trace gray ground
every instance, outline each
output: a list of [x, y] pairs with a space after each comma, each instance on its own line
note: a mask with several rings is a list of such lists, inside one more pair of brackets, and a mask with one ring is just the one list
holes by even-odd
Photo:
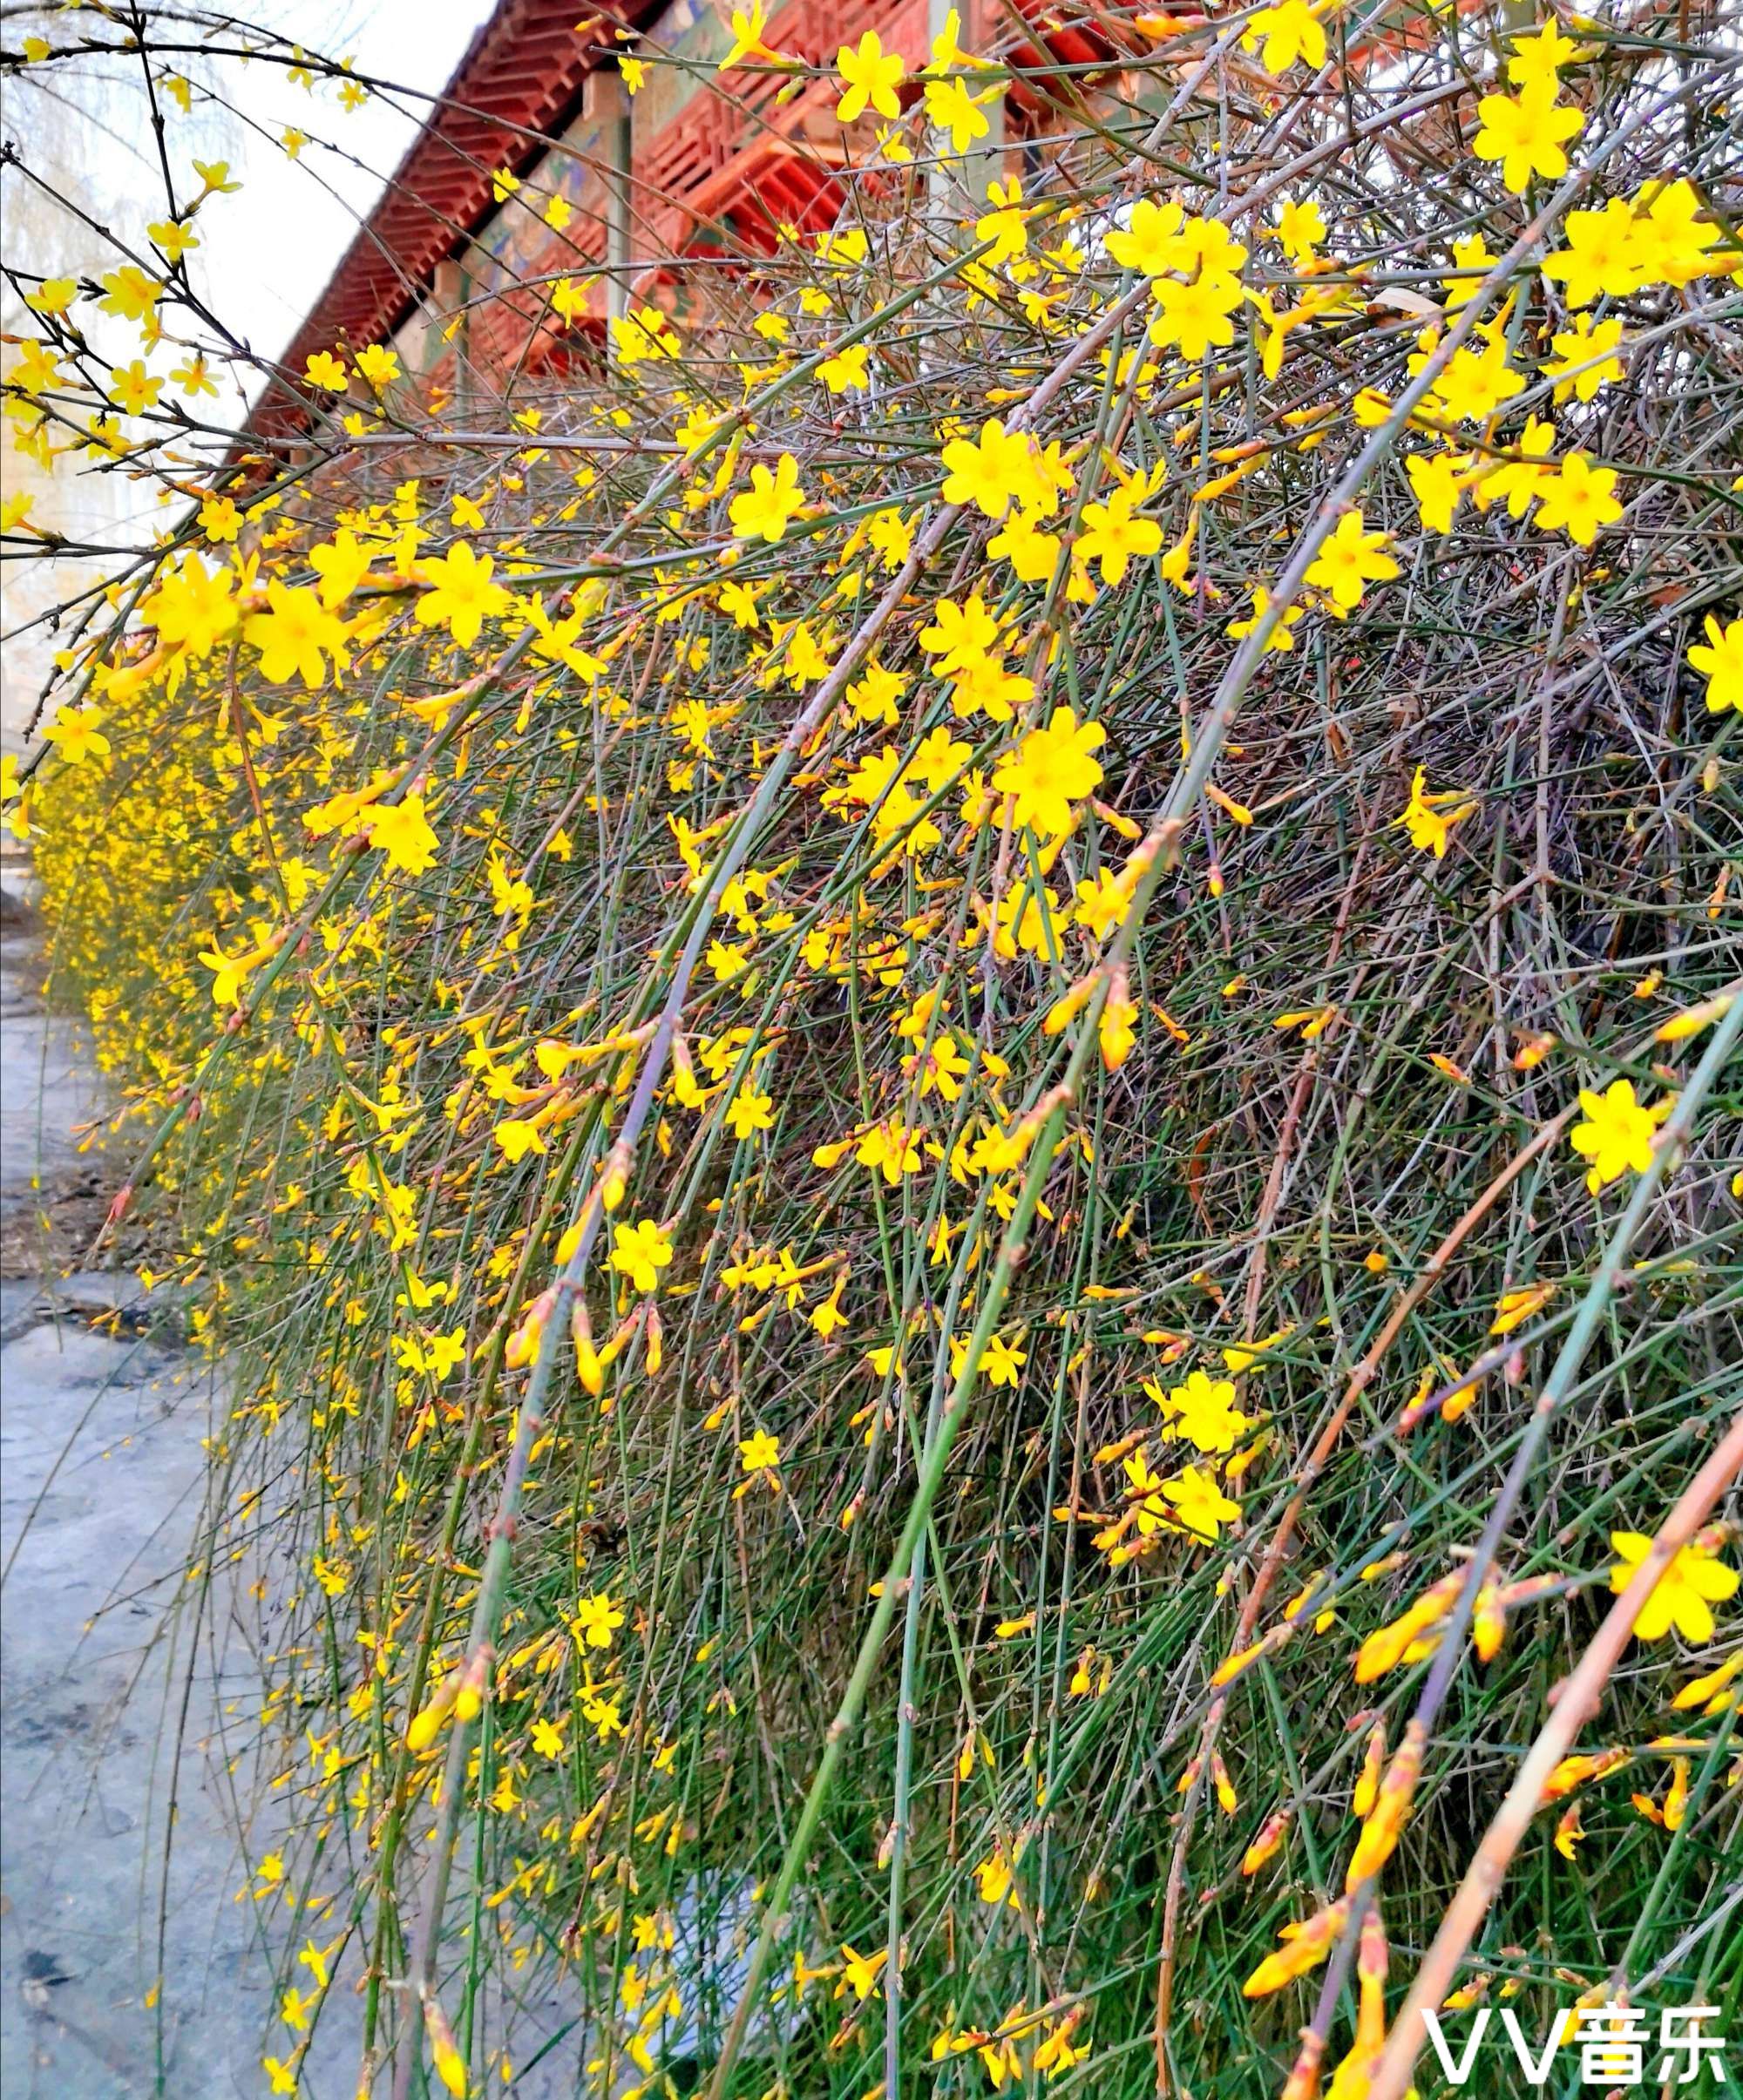
[[[0, 1288], [0, 2085], [9, 2100], [102, 2100], [161, 2092], [187, 2100], [263, 2092], [262, 2050], [288, 2055], [288, 2031], [273, 2021], [272, 1974], [254, 1903], [231, 1900], [245, 1880], [229, 1788], [248, 1798], [249, 1774], [227, 1774], [222, 1731], [247, 1727], [260, 1699], [250, 1653], [234, 1622], [194, 1630], [184, 1567], [200, 1507], [212, 1388], [125, 1271], [56, 1277], [10, 1275]], [[80, 1153], [71, 1131], [101, 1101], [70, 1025], [44, 1013], [34, 993], [40, 966], [28, 927], [10, 911], [0, 950], [0, 1203], [9, 1271], [24, 1268], [34, 1246], [48, 1265], [102, 1217], [108, 1186], [100, 1156]], [[317, 2095], [353, 2091], [356, 2056], [342, 2004], [309, 2076]], [[146, 2003], [156, 1973], [159, 1907], [166, 1949], [159, 2082], [159, 2014]], [[175, 1839], [165, 1873], [165, 1833], [173, 1801]], [[231, 1621], [228, 1596], [218, 1592], [217, 1616]]]
[[[271, 1801], [248, 1756], [261, 1694], [250, 1633], [262, 1614], [244, 1595], [260, 1568], [226, 1570], [200, 1615], [186, 1570], [206, 1488], [202, 1446], [222, 1390], [177, 1340], [173, 1305], [146, 1299], [127, 1270], [66, 1271], [89, 1246], [121, 1169], [74, 1135], [101, 1111], [102, 1097], [72, 1025], [42, 1010], [37, 934], [11, 908], [0, 926], [0, 2088], [7, 2100], [226, 2100], [268, 2091], [261, 2056], [290, 2057], [295, 2038], [277, 2016], [275, 1956], [336, 1932], [238, 1893], [272, 1842]], [[360, 2023], [353, 1975], [342, 1969], [302, 2070], [301, 2094], [348, 2100], [356, 2092]], [[512, 2085], [527, 2100], [573, 2093], [579, 2043], [573, 2041]], [[534, 2000], [517, 2017], [519, 2062], [566, 2021], [561, 2002]], [[165, 1978], [158, 2006], [147, 2002], [160, 1966]]]

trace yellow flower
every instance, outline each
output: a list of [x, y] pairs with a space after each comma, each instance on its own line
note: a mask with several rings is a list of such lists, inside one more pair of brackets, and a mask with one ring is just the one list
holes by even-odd
[[1242, 1506], [1224, 1494], [1209, 1469], [1192, 1467], [1163, 1484], [1162, 1494], [1175, 1506], [1175, 1517], [1182, 1527], [1205, 1542], [1214, 1541], [1220, 1534], [1221, 1525], [1241, 1518]]
[[417, 620], [423, 626], [446, 625], [455, 641], [464, 648], [475, 644], [485, 618], [500, 618], [513, 603], [509, 591], [492, 581], [493, 557], [479, 555], [465, 541], [456, 543], [448, 556], [430, 558], [423, 566], [423, 573], [431, 587], [420, 598], [417, 606]]
[[237, 193], [243, 186], [230, 180], [227, 161], [202, 162], [196, 158], [192, 163], [195, 173], [200, 178], [204, 193], [226, 194]]
[[[1698, 1540], [1679, 1550], [1653, 1587], [1635, 1623], [1634, 1633], [1644, 1641], [1660, 1638], [1674, 1626], [1691, 1643], [1700, 1645], [1712, 1640], [1716, 1627], [1711, 1605], [1728, 1601], [1739, 1589], [1740, 1575], [1718, 1558], [1718, 1548]], [[1642, 1534], [1616, 1530], [1609, 1535], [1618, 1559], [1609, 1572], [1610, 1587], [1615, 1595], [1622, 1595], [1653, 1543]]]
[[1070, 2040], [1088, 2009], [1081, 2005], [1067, 2014], [1035, 2046], [1033, 2060], [1034, 2069], [1050, 2079], [1060, 2076], [1089, 2056], [1093, 2045], [1088, 2042], [1074, 2048]]
[[1468, 484], [1468, 456], [1444, 452], [1434, 454], [1413, 453], [1404, 462], [1424, 532], [1449, 534], [1461, 500]]
[[782, 540], [791, 518], [803, 507], [806, 498], [797, 482], [797, 462], [790, 454], [782, 453], [773, 471], [760, 463], [751, 468], [751, 490], [735, 497], [729, 510], [734, 532], [746, 539], [760, 538], [770, 545]]
[[1177, 201], [1140, 199], [1132, 207], [1125, 227], [1109, 233], [1106, 240], [1107, 253], [1115, 262], [1153, 279], [1182, 267], [1184, 260], [1181, 233], [1184, 213]]
[[[1287, 653], [1295, 647], [1294, 627], [1304, 618], [1307, 608], [1298, 602], [1286, 606], [1268, 634], [1265, 645], [1265, 653]], [[1254, 586], [1251, 614], [1228, 623], [1226, 632], [1231, 639], [1239, 640], [1256, 631], [1270, 610], [1271, 594], [1264, 586]]]
[[1021, 207], [1022, 192], [1020, 180], [1013, 176], [1007, 184], [990, 184], [987, 199], [994, 208], [977, 217], [973, 227], [976, 242], [993, 244], [980, 261], [988, 268], [1021, 257], [1027, 250], [1027, 214]]
[[730, 16], [731, 46], [717, 64], [716, 71], [722, 73], [753, 56], [772, 60], [778, 57], [762, 42], [768, 18], [763, 0], [755, 0], [751, 10], [732, 9]]
[[995, 1845], [993, 1852], [973, 1869], [981, 1900], [989, 1905], [1021, 1908], [1020, 1900], [1014, 1891], [1013, 1865], [1002, 1846]]
[[1280, 205], [1273, 231], [1276, 238], [1298, 266], [1310, 260], [1326, 240], [1327, 231], [1321, 209], [1316, 201], [1285, 199]]
[[919, 632], [920, 647], [937, 659], [936, 668], [942, 675], [953, 676], [1000, 644], [999, 623], [988, 611], [980, 591], [975, 591], [960, 606], [949, 597], [940, 599], [933, 609], [932, 622]]
[[1554, 180], [1566, 173], [1569, 164], [1563, 143], [1579, 134], [1584, 121], [1578, 109], [1557, 105], [1554, 78], [1528, 84], [1516, 97], [1495, 93], [1484, 97], [1478, 105], [1479, 127], [1471, 149], [1480, 159], [1501, 162], [1504, 186], [1515, 194], [1524, 192], [1533, 173]]
[[240, 534], [243, 514], [228, 497], [208, 497], [202, 502], [199, 514], [201, 531], [207, 539], [214, 545], [233, 544]]
[[1358, 508], [1346, 513], [1320, 548], [1306, 576], [1306, 582], [1324, 591], [1340, 615], [1360, 606], [1367, 582], [1388, 580], [1399, 575], [1398, 563], [1382, 551], [1387, 535], [1366, 531], [1362, 511]]
[[111, 399], [127, 414], [139, 415], [155, 405], [164, 383], [160, 377], [149, 374], [141, 360], [135, 359], [124, 366], [117, 366], [112, 373]]
[[779, 1440], [770, 1433], [758, 1430], [748, 1438], [738, 1441], [737, 1447], [743, 1469], [746, 1475], [777, 1467], [780, 1458]]
[[1588, 314], [1576, 315], [1571, 329], [1556, 333], [1551, 342], [1559, 362], [1544, 363], [1542, 376], [1555, 381], [1554, 397], [1559, 403], [1572, 396], [1583, 403], [1591, 401], [1604, 383], [1624, 377], [1622, 362], [1613, 354], [1621, 339], [1622, 323], [1619, 318], [1595, 323]]
[[597, 1592], [579, 1600], [571, 1628], [573, 1636], [579, 1645], [598, 1649], [610, 1649], [614, 1633], [625, 1624], [625, 1615], [607, 1592]]
[[1211, 347], [1226, 348], [1235, 338], [1232, 315], [1245, 296], [1237, 277], [1207, 269], [1190, 283], [1165, 277], [1154, 288], [1158, 312], [1150, 327], [1150, 339], [1160, 348], [1176, 347], [1188, 361], [1201, 361]]
[[1558, 473], [1542, 475], [1536, 485], [1539, 507], [1532, 522], [1543, 531], [1564, 530], [1577, 545], [1590, 546], [1599, 531], [1622, 516], [1623, 505], [1611, 494], [1618, 478], [1615, 470], [1592, 467], [1584, 453], [1575, 451], [1563, 462]]
[[1251, 18], [1241, 35], [1241, 49], [1251, 52], [1263, 42], [1260, 62], [1266, 72], [1278, 77], [1299, 57], [1316, 70], [1326, 63], [1326, 37], [1317, 10], [1304, 0], [1278, 0], [1278, 3], [1264, 8]]
[[1425, 789], [1426, 769], [1419, 765], [1414, 773], [1408, 803], [1393, 824], [1407, 828], [1411, 844], [1420, 850], [1431, 851], [1438, 860], [1445, 856], [1452, 827], [1473, 814], [1477, 805], [1461, 790], [1429, 792]]
[[1719, 228], [1700, 217], [1703, 207], [1699, 195], [1686, 178], [1653, 183], [1632, 201], [1631, 254], [1642, 284], [1662, 282], [1678, 287], [1698, 276], [1726, 267], [1719, 255], [1709, 255], [1707, 244], [1716, 237]]
[[625, 366], [659, 357], [675, 359], [682, 356], [682, 342], [666, 315], [650, 303], [634, 312], [611, 319], [611, 340], [618, 362]]
[[1068, 707], [1055, 708], [1047, 725], [1029, 732], [1017, 749], [1001, 758], [992, 779], [994, 794], [1012, 796], [1012, 821], [1015, 826], [1028, 825], [1041, 837], [1061, 837], [1069, 830], [1073, 823], [1072, 803], [1090, 795], [1103, 778], [1102, 768], [1091, 754], [1105, 742], [1105, 732], [1098, 722], [1078, 723], [1074, 709]]
[[106, 756], [111, 749], [110, 740], [102, 734], [98, 726], [104, 718], [100, 710], [92, 705], [62, 709], [44, 733], [47, 740], [55, 745], [58, 757], [68, 765], [79, 766], [89, 757]]
[[1667, 1096], [1650, 1108], [1637, 1101], [1632, 1083], [1623, 1078], [1613, 1082], [1602, 1096], [1583, 1088], [1578, 1098], [1585, 1120], [1576, 1125], [1569, 1139], [1575, 1151], [1592, 1162], [1587, 1179], [1588, 1189], [1594, 1194], [1628, 1172], [1643, 1173], [1651, 1164], [1655, 1130], [1673, 1108], [1675, 1096]]
[[818, 375], [832, 395], [838, 395], [845, 391], [864, 390], [870, 385], [869, 362], [870, 347], [863, 342], [846, 345], [817, 367]]
[[72, 278], [44, 278], [35, 289], [24, 295], [24, 303], [34, 312], [47, 316], [65, 313], [78, 294], [78, 281]]
[[987, 518], [1002, 519], [1014, 501], [1030, 511], [1050, 510], [1032, 442], [1026, 434], [1007, 431], [1001, 420], [994, 418], [984, 423], [979, 439], [953, 438], [944, 446], [941, 456], [945, 474], [942, 493], [946, 503], [976, 506]]
[[980, 1361], [980, 1370], [993, 1385], [1014, 1387], [1019, 1385], [1021, 1369], [1027, 1360], [1027, 1353], [996, 1335], [989, 1338]]
[[[1440, 375], [1422, 406], [1452, 422], [1485, 422], [1502, 404], [1523, 390], [1525, 379], [1507, 363], [1505, 340], [1496, 337], [1479, 350], [1465, 346], [1456, 351]], [[1407, 361], [1413, 376], [1427, 362], [1427, 353], [1419, 353]]]
[[619, 1223], [614, 1229], [614, 1247], [609, 1260], [612, 1267], [627, 1277], [636, 1291], [651, 1292], [659, 1287], [659, 1271], [671, 1263], [672, 1243], [657, 1222], [643, 1219], [633, 1226]]
[[1730, 709], [1743, 711], [1743, 618], [1731, 620], [1721, 632], [1718, 620], [1709, 613], [1703, 623], [1708, 642], [1692, 646], [1687, 653], [1687, 662], [1708, 679], [1706, 703], [1709, 712], [1719, 713]]
[[869, 106], [880, 117], [894, 119], [901, 113], [897, 91], [905, 76], [905, 64], [899, 52], [885, 53], [878, 33], [870, 30], [863, 32], [857, 48], [840, 47], [838, 56], [838, 72], [844, 86], [835, 112], [838, 121], [844, 125], [855, 121]]
[[972, 142], [987, 135], [991, 128], [981, 105], [990, 97], [973, 97], [961, 78], [953, 78], [946, 81], [927, 80], [925, 89], [926, 109], [929, 123], [949, 135], [953, 151], [960, 156]]
[[1576, 308], [1590, 305], [1602, 294], [1623, 297], [1639, 288], [1644, 280], [1637, 261], [1638, 246], [1635, 216], [1626, 199], [1612, 199], [1601, 209], [1570, 211], [1563, 226], [1569, 246], [1545, 257], [1543, 266], [1543, 275], [1563, 285], [1568, 305]]
[[1132, 489], [1116, 488], [1105, 504], [1092, 502], [1083, 507], [1083, 530], [1077, 544], [1077, 553], [1086, 562], [1100, 561], [1102, 583], [1115, 586], [1123, 579], [1131, 559], [1152, 556], [1160, 551], [1163, 536], [1161, 527], [1153, 518], [1132, 516], [1136, 498]]
[[401, 376], [401, 369], [397, 354], [392, 349], [373, 343], [356, 355], [356, 369], [367, 383], [379, 390], [385, 387]]
[[162, 284], [130, 263], [98, 280], [107, 295], [100, 302], [102, 311], [129, 321], [144, 322], [153, 314]]
[[744, 1140], [758, 1131], [773, 1128], [772, 1100], [770, 1096], [752, 1085], [745, 1085], [736, 1093], [726, 1111], [726, 1120], [735, 1136]]
[[397, 804], [375, 806], [370, 816], [370, 844], [385, 854], [388, 865], [407, 874], [421, 875], [431, 866], [438, 841], [425, 816], [424, 797], [420, 794], [408, 796]]
[[1169, 1390], [1164, 1406], [1176, 1432], [1205, 1453], [1225, 1453], [1233, 1450], [1249, 1419], [1235, 1407], [1235, 1386], [1231, 1379], [1211, 1379], [1203, 1370], [1192, 1372], [1184, 1383]]
[[[189, 552], [180, 572], [163, 574], [156, 591], [139, 607], [141, 623], [155, 627], [163, 643], [182, 646], [193, 657], [203, 655], [234, 630], [237, 616], [229, 573], [220, 566], [208, 572], [200, 554]], [[206, 532], [214, 539], [234, 538], [241, 520], [228, 498], [208, 499], [200, 511]], [[208, 522], [205, 515], [209, 509], [214, 514]]]
[[1542, 84], [1555, 91], [1560, 68], [1578, 60], [1584, 55], [1572, 39], [1563, 37], [1555, 19], [1544, 22], [1535, 34], [1516, 33], [1510, 38], [1515, 54], [1508, 60], [1507, 71], [1509, 82], [1516, 88], [1527, 88]]
[[861, 1955], [849, 1945], [844, 1943], [841, 1949], [844, 1958], [840, 1979], [832, 1995], [838, 2000], [851, 1988], [857, 2000], [861, 2002], [878, 1994], [878, 1977], [887, 1959], [887, 1949], [881, 1948], [868, 1954]]
[[227, 956], [217, 945], [199, 954], [199, 960], [214, 972], [211, 992], [214, 1003], [221, 1007], [237, 1007], [241, 1003], [242, 988], [248, 975], [273, 956], [279, 944], [272, 939], [235, 957]]
[[344, 393], [349, 383], [349, 371], [342, 359], [335, 353], [324, 350], [310, 353], [306, 362], [304, 378], [309, 384], [336, 393]]
[[321, 605], [314, 591], [305, 587], [289, 588], [275, 578], [268, 584], [268, 613], [249, 616], [244, 626], [245, 639], [261, 653], [261, 674], [272, 683], [282, 683], [299, 674], [309, 691], [320, 690], [327, 675], [326, 656], [331, 655], [336, 671], [348, 668], [347, 632], [342, 623]]
[[844, 1273], [838, 1277], [829, 1297], [810, 1311], [808, 1316], [810, 1325], [823, 1341], [828, 1342], [837, 1328], [846, 1324], [847, 1318], [841, 1309], [840, 1301], [846, 1280]]
[[186, 253], [202, 245], [189, 226], [179, 220], [165, 220], [147, 225], [147, 234], [153, 243], [172, 264], [179, 262]]

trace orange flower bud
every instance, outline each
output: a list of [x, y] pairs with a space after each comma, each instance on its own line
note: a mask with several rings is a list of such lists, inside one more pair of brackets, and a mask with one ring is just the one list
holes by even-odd
[[[1242, 1985], [1245, 1997], [1262, 1997], [1310, 1973], [1326, 1958], [1348, 1923], [1351, 1903], [1347, 1895], [1301, 1923], [1283, 1927], [1284, 1945], [1265, 1958]], [[1314, 2085], [1307, 2090], [1317, 2090], [1317, 2072]]]
[[554, 1287], [540, 1293], [526, 1309], [506, 1346], [504, 1360], [509, 1369], [519, 1369], [529, 1365], [537, 1355], [545, 1324], [549, 1317], [554, 1299]]
[[1352, 1813], [1364, 1820], [1372, 1812], [1376, 1800], [1386, 1758], [1387, 1742], [1384, 1723], [1377, 1722], [1372, 1729], [1366, 1749], [1363, 1764], [1353, 1793]]
[[1300, 2050], [1279, 2097], [1279, 2100], [1317, 2100], [1320, 2085], [1320, 2070], [1326, 2044], [1324, 2039], [1311, 2029], [1303, 2029]]
[[1262, 1641], [1227, 1657], [1212, 1674], [1210, 1682], [1212, 1688], [1218, 1688], [1231, 1683], [1261, 1656], [1266, 1650], [1267, 1642]]
[[1278, 1811], [1268, 1819], [1244, 1854], [1239, 1871], [1245, 1877], [1254, 1874], [1274, 1856], [1280, 1847], [1292, 1819], [1291, 1811]]
[[460, 1674], [457, 1670], [444, 1679], [408, 1725], [405, 1738], [408, 1749], [415, 1755], [421, 1754], [431, 1746], [452, 1709], [460, 1682]]
[[482, 1708], [493, 1656], [493, 1650], [487, 1643], [481, 1646], [468, 1661], [460, 1677], [454, 1700], [454, 1718], [463, 1723], [469, 1723], [477, 1717]]
[[1394, 1849], [1410, 1812], [1425, 1751], [1426, 1731], [1419, 1721], [1411, 1721], [1405, 1738], [1380, 1785], [1374, 1807], [1365, 1823], [1346, 1873], [1346, 1892], [1379, 1872]]
[[1552, 1801], [1564, 1798], [1580, 1785], [1600, 1778], [1630, 1762], [1630, 1752], [1618, 1747], [1597, 1753], [1578, 1753], [1562, 1760], [1551, 1772], [1545, 1785], [1543, 1799]]
[[1494, 1582], [1489, 1582], [1481, 1588], [1475, 1602], [1473, 1622], [1474, 1645], [1481, 1660], [1487, 1664], [1499, 1651], [1506, 1636], [1506, 1616], [1502, 1593]]
[[1400, 1618], [1370, 1634], [1363, 1643], [1356, 1658], [1355, 1674], [1358, 1683], [1367, 1683], [1388, 1672], [1404, 1660], [1407, 1650], [1443, 1620], [1452, 1608], [1462, 1579], [1455, 1573], [1434, 1584]]
[[590, 1396], [597, 1398], [602, 1391], [605, 1368], [594, 1346], [585, 1303], [577, 1297], [573, 1307], [571, 1319], [572, 1337], [579, 1379]]
[[1050, 1037], [1059, 1034], [1089, 1002], [1100, 981], [1101, 972], [1096, 970], [1068, 988], [1049, 1008], [1043, 1020], [1042, 1029], [1044, 1034]]
[[1378, 1905], [1371, 1905], [1364, 1920], [1358, 1957], [1359, 2006], [1355, 2036], [1351, 2049], [1337, 2068], [1326, 2100], [1367, 2100], [1386, 2038], [1384, 1988], [1387, 1969], [1387, 1948]]
[[433, 1997], [426, 1996], [424, 2001], [424, 2021], [437, 2073], [447, 2092], [457, 2100], [463, 2100], [469, 2088], [466, 2069], [444, 2014]]
[[1672, 1774], [1671, 1786], [1664, 1805], [1664, 1826], [1672, 1832], [1679, 1828], [1685, 1818], [1689, 1792], [1690, 1758], [1679, 1755], [1672, 1760]]
[[1099, 1046], [1106, 1070], [1116, 1071], [1125, 1060], [1135, 1043], [1134, 1026], [1139, 1010], [1130, 997], [1125, 966], [1122, 965], [1116, 968], [1098, 1021]]

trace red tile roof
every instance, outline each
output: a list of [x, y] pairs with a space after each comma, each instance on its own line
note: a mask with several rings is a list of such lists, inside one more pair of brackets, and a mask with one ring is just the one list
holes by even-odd
[[[312, 352], [337, 346], [355, 351], [392, 335], [429, 284], [437, 264], [461, 247], [492, 211], [492, 173], [503, 166], [523, 173], [577, 112], [585, 78], [616, 49], [618, 29], [642, 30], [665, 14], [670, 0], [621, 0], [613, 15], [593, 14], [588, 34], [575, 33], [580, 0], [498, 0], [389, 184], [281, 359], [287, 378], [269, 383], [248, 422], [252, 434], [281, 439], [307, 426], [310, 412], [297, 376]], [[831, 222], [839, 206], [835, 152], [815, 143], [836, 92], [826, 74], [798, 89], [770, 72], [736, 75], [728, 93], [688, 93], [679, 113], [637, 142], [631, 197], [641, 245], [675, 256], [723, 237], [750, 254], [768, 250], [781, 220], [808, 229]], [[827, 68], [838, 43], [875, 24], [889, 47], [919, 64], [928, 39], [926, 0], [785, 0], [769, 30], [780, 48]], [[1065, 22], [1053, 0], [963, 0], [965, 17], [987, 25], [1018, 66], [1106, 63], [1118, 53], [1101, 32]], [[508, 369], [549, 350], [550, 320], [505, 294], [472, 315], [471, 356]], [[603, 251], [603, 227], [580, 225], [530, 262], [525, 275]]]
[[[355, 349], [384, 338], [399, 324], [434, 270], [491, 207], [491, 172], [502, 166], [518, 169], [535, 157], [574, 106], [585, 76], [598, 64], [614, 24], [605, 17], [591, 38], [575, 34], [576, 20], [587, 11], [579, 0], [500, 0], [491, 17], [478, 29], [430, 118], [389, 181], [383, 196], [362, 226], [281, 361], [286, 369], [300, 374], [310, 352], [343, 343]], [[306, 419], [300, 395], [281, 382], [269, 384], [249, 420], [252, 430], [279, 434]], [[624, 8], [621, 19], [636, 25], [659, 11], [659, 0]]]

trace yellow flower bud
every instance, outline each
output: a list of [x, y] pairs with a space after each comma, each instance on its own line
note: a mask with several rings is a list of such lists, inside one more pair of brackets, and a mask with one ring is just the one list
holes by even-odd
[[1394, 1849], [1410, 1812], [1422, 1762], [1427, 1731], [1414, 1719], [1407, 1731], [1406, 1737], [1380, 1785], [1374, 1807], [1366, 1822], [1346, 1872], [1346, 1891], [1352, 1891], [1382, 1868]]
[[452, 2031], [440, 2007], [431, 1996], [424, 2000], [424, 2014], [436, 2070], [446, 2091], [457, 2100], [464, 2100], [469, 2086], [466, 2068], [456, 2045]]
[[1350, 1900], [1346, 1896], [1302, 1923], [1285, 1926], [1283, 1930], [1284, 1945], [1264, 1960], [1243, 1984], [1243, 1995], [1251, 1999], [1270, 1995], [1294, 1980], [1310, 1973], [1325, 1960], [1348, 1923]]

